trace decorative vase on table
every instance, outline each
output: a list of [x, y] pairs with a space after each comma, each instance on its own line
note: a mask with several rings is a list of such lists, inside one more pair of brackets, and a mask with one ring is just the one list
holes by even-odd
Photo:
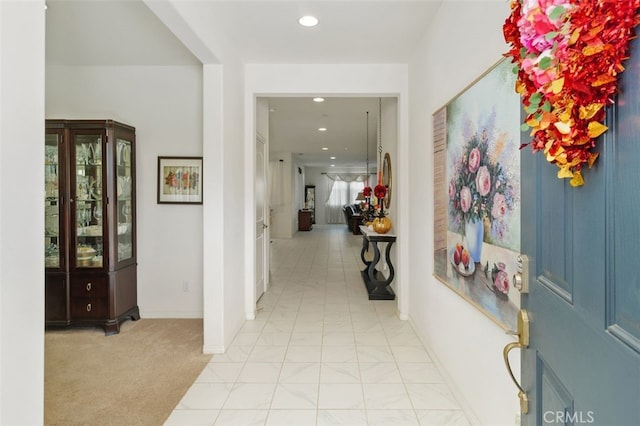
[[384, 217], [376, 217], [373, 221], [373, 229], [376, 233], [381, 234], [386, 234], [391, 228], [392, 224], [390, 220], [387, 216], [382, 216]]
[[484, 224], [482, 220], [478, 219], [476, 220], [466, 220], [464, 230], [468, 249], [471, 257], [475, 263], [481, 262], [482, 247], [484, 235]]

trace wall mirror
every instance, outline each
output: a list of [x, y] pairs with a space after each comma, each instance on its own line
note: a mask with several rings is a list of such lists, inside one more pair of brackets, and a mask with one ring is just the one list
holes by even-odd
[[382, 168], [383, 185], [387, 187], [387, 193], [385, 199], [385, 206], [387, 209], [390, 207], [392, 192], [392, 170], [390, 157], [390, 153], [385, 153]]

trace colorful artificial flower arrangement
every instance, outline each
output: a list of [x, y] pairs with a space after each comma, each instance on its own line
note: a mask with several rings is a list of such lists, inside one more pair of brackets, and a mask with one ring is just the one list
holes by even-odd
[[502, 220], [509, 211], [513, 210], [517, 200], [517, 195], [515, 190], [508, 180], [507, 175], [499, 162], [494, 160], [495, 152], [490, 156], [489, 149], [489, 142], [486, 132], [475, 132], [466, 142], [461, 156], [455, 163], [448, 189], [450, 218], [450, 225], [453, 231], [464, 233], [465, 222], [489, 221], [493, 235], [499, 238], [506, 232], [506, 226]]
[[612, 97], [617, 93], [617, 77], [624, 69], [622, 63], [628, 56], [628, 44], [639, 21], [640, 0], [511, 0], [511, 15], [506, 20], [503, 27], [504, 38], [511, 47], [507, 55], [516, 65], [517, 78], [516, 90], [522, 97], [523, 106], [527, 114], [523, 130], [531, 129], [532, 151], [543, 151], [547, 160], [559, 167], [558, 178], [571, 178], [570, 183], [573, 187], [585, 184], [580, 170], [585, 164], [591, 167], [599, 155], [593, 151], [596, 139], [608, 129], [604, 124], [605, 106], [612, 103]]

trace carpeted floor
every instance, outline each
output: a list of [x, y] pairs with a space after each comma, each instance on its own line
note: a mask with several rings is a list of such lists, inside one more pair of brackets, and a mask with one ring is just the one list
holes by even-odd
[[45, 425], [162, 425], [185, 393], [211, 359], [211, 355], [202, 355], [202, 319], [142, 319], [138, 321], [127, 321], [122, 324], [120, 334], [106, 337], [101, 329], [95, 328], [60, 330], [48, 330], [45, 334]]

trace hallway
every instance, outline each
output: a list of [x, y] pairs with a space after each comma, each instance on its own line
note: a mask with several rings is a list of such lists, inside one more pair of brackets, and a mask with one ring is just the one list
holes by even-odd
[[360, 274], [362, 237], [350, 234], [344, 225], [314, 225], [312, 232], [299, 232], [291, 239], [273, 239], [272, 247], [270, 290], [259, 300], [256, 321], [247, 321], [225, 354], [215, 355], [172, 413], [165, 425], [385, 425], [469, 425], [468, 421], [426, 350], [408, 322], [397, 319], [395, 301], [369, 301]]

